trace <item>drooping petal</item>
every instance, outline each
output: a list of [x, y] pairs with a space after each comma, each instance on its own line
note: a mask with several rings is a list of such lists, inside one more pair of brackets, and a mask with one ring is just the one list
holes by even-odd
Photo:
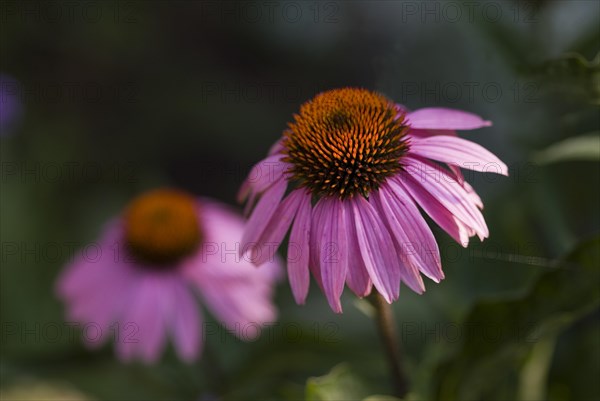
[[[458, 183], [462, 185], [470, 196], [472, 200], [477, 206], [479, 209], [483, 209], [483, 202], [479, 196], [470, 184], [466, 182], [463, 174], [461, 170], [457, 165], [451, 164], [447, 164], [449, 168], [454, 175]], [[457, 136], [456, 131], [446, 130], [427, 130], [411, 129], [406, 137], [412, 142], [413, 137], [419, 138], [440, 135], [456, 137]]]
[[156, 361], [164, 349], [166, 338], [166, 319], [164, 306], [165, 286], [169, 285], [166, 279], [167, 275], [160, 275], [148, 274], [141, 277], [131, 290], [134, 294], [130, 304], [120, 320], [120, 329], [126, 332], [133, 328], [132, 335], [121, 336], [120, 340], [116, 343], [118, 355], [126, 361], [139, 357], [146, 363], [151, 363]]
[[448, 166], [451, 171], [454, 175], [458, 183], [464, 186], [465, 181], [464, 176], [460, 168], [460, 167], [457, 166], [452, 164], [448, 164]]
[[[257, 269], [252, 263], [252, 259], [245, 256], [240, 258], [240, 242], [247, 224], [239, 214], [233, 209], [205, 198], [201, 198], [199, 207], [200, 223], [203, 228], [204, 239], [198, 252], [192, 257], [182, 262], [182, 270], [185, 274], [188, 270], [198, 273], [198, 265], [220, 266], [224, 267], [218, 271], [220, 276], [245, 277], [250, 274], [246, 267], [251, 267], [250, 271], [255, 271], [249, 275], [257, 275], [255, 279], [262, 282], [269, 288], [274, 282], [282, 278], [281, 260], [276, 257]], [[209, 274], [213, 269], [199, 270]]]
[[272, 185], [282, 178], [289, 165], [282, 161], [283, 155], [279, 154], [274, 154], [260, 161], [253, 167], [240, 188], [237, 198], [240, 203], [244, 201], [251, 194], [259, 194], [265, 191]]
[[407, 113], [407, 120], [412, 128], [420, 129], [459, 130], [468, 130], [491, 126], [492, 122], [484, 120], [480, 117], [472, 113], [453, 109], [443, 108], [424, 108]]
[[468, 232], [463, 224], [456, 218], [432, 195], [411, 177], [407, 174], [403, 174], [401, 180], [395, 177], [388, 180], [390, 188], [397, 192], [408, 192], [418, 205], [445, 231], [457, 242], [464, 247], [468, 246], [469, 240]]
[[241, 241], [240, 255], [244, 255], [260, 238], [281, 201], [286, 190], [287, 184], [286, 180], [280, 179], [267, 190], [261, 197], [251, 215], [247, 223], [246, 228]]
[[479, 209], [483, 209], [484, 205], [482, 200], [471, 185], [467, 182], [463, 180], [464, 181], [460, 182], [463, 187], [468, 194], [471, 200]]
[[258, 267], [268, 260], [272, 260], [280, 244], [288, 230], [299, 208], [301, 202], [305, 197], [304, 191], [299, 190], [295, 190], [288, 195], [279, 205], [267, 225], [257, 243], [252, 250], [252, 262]]
[[[135, 285], [135, 281], [128, 281], [123, 283], [116, 282], [108, 286], [101, 286], [95, 291], [90, 291], [88, 296], [72, 300], [67, 300], [66, 315], [68, 320], [80, 322], [94, 326], [91, 330], [97, 330], [97, 333], [90, 335], [85, 335], [83, 338], [85, 345], [91, 348], [97, 348], [108, 340], [113, 339], [111, 327], [114, 324], [123, 308], [127, 307], [128, 295], [129, 289], [131, 285]], [[111, 290], [110, 296], [107, 296], [106, 288]], [[129, 288], [125, 289], [123, 284], [128, 284]]]
[[308, 293], [310, 280], [309, 269], [310, 248], [309, 246], [312, 214], [311, 199], [310, 195], [302, 190], [297, 190], [298, 192], [302, 191], [302, 197], [291, 232], [288, 247], [288, 261], [287, 265], [288, 277], [293, 295], [297, 304], [304, 304]]
[[[243, 340], [248, 340], [258, 335], [262, 326], [275, 321], [278, 312], [272, 302], [275, 284], [281, 277], [281, 263], [277, 257], [258, 268], [253, 265], [249, 259], [238, 255], [238, 248], [244, 227], [243, 219], [230, 209], [202, 198], [201, 206], [205, 248], [181, 265], [181, 275], [195, 288], [203, 303], [218, 321]], [[215, 330], [208, 326], [206, 330]], [[209, 331], [206, 335], [212, 335]]]
[[401, 251], [408, 263], [434, 281], [439, 282], [444, 276], [441, 266], [441, 260], [438, 246], [431, 230], [410, 197], [404, 191], [394, 190], [388, 185], [383, 185], [375, 198], [379, 201], [383, 213], [387, 218], [392, 233], [401, 247]]
[[[58, 296], [65, 302], [67, 319], [75, 321], [86, 322], [92, 322], [100, 327], [103, 333], [107, 331], [110, 324], [114, 321], [121, 306], [122, 297], [125, 293], [123, 283], [130, 284], [125, 274], [121, 274], [109, 264], [91, 263], [82, 259], [77, 261], [62, 274], [59, 280]], [[110, 336], [104, 335], [88, 343], [91, 347], [99, 345]], [[107, 297], [104, 288], [110, 288], [115, 291], [113, 296]]]
[[351, 200], [353, 208], [354, 223], [358, 242], [362, 258], [373, 284], [389, 304], [398, 298], [401, 278], [400, 266], [394, 252], [388, 252], [393, 245], [393, 241], [387, 229], [378, 216], [372, 205], [361, 196], [358, 196]]
[[283, 139], [279, 139], [281, 140], [276, 141], [271, 147], [268, 152], [269, 157], [270, 156], [274, 155], [279, 154], [284, 150]]
[[[220, 278], [214, 273], [212, 283], [205, 280], [198, 281], [199, 289], [199, 294], [202, 298], [204, 303], [212, 313], [224, 326], [228, 330], [232, 332], [242, 339], [247, 341], [256, 338], [264, 325], [274, 323], [277, 315], [276, 310], [270, 299], [271, 294], [267, 291], [254, 280], [245, 280], [241, 278]], [[214, 270], [220, 267], [214, 265]]]
[[472, 201], [471, 198], [462, 186], [447, 172], [438, 166], [428, 162], [419, 160], [411, 157], [405, 157], [403, 161], [407, 172], [414, 180], [417, 184], [421, 186], [434, 196], [441, 204], [457, 218], [470, 228], [474, 229], [481, 239], [488, 237], [489, 233], [486, 223], [480, 211]]
[[57, 297], [73, 299], [86, 296], [98, 286], [99, 280], [109, 282], [115, 279], [114, 275], [127, 275], [129, 269], [121, 269], [116, 266], [123, 261], [117, 247], [123, 236], [123, 227], [116, 221], [111, 221], [106, 226], [101, 238], [97, 243], [99, 250], [98, 257], [92, 259], [87, 257], [83, 254], [79, 254], [77, 258], [66, 268], [57, 281], [56, 287]]
[[201, 313], [196, 301], [188, 288], [183, 281], [178, 280], [173, 282], [171, 290], [172, 307], [170, 312], [171, 318], [171, 332], [175, 349], [180, 359], [189, 363], [197, 358], [202, 348], [203, 344], [202, 338], [200, 334], [202, 319]]
[[309, 257], [309, 268], [320, 288], [323, 290], [322, 274], [321, 269], [321, 252], [323, 247], [320, 241], [323, 235], [323, 232], [325, 228], [324, 220], [325, 200], [321, 199], [315, 205], [312, 212], [311, 224], [310, 247], [311, 251]]
[[371, 193], [370, 200], [379, 213], [390, 233], [394, 242], [392, 247], [395, 251], [399, 260], [401, 276], [401, 280], [416, 293], [421, 294], [426, 290], [418, 268], [408, 255], [412, 250], [415, 245], [410, 239], [404, 238], [398, 239], [404, 236], [403, 230], [398, 222], [394, 213], [391, 209], [389, 202], [384, 196], [380, 189], [377, 193]]
[[210, 258], [209, 262], [199, 264], [198, 269], [191, 266], [186, 267], [185, 276], [191, 285], [196, 289], [204, 304], [218, 321], [223, 324], [225, 328], [244, 340], [249, 340], [258, 335], [263, 325], [273, 323], [278, 315], [272, 300], [276, 276], [271, 273], [280, 267], [278, 262], [268, 262], [264, 266], [257, 268], [243, 258], [236, 261], [228, 261], [224, 262]]
[[321, 250], [320, 265], [324, 291], [330, 306], [337, 314], [342, 312], [340, 298], [343, 291], [348, 267], [348, 252], [346, 223], [346, 211], [341, 201], [337, 198], [325, 199], [323, 212], [324, 228], [321, 238], [320, 244], [325, 247]]
[[346, 282], [349, 288], [359, 297], [365, 297], [371, 292], [372, 286], [372, 282], [367, 271], [360, 252], [355, 226], [352, 221], [353, 211], [352, 204], [349, 202], [344, 202], [344, 206], [346, 209], [348, 248], [348, 269], [346, 278]]
[[248, 195], [245, 206], [244, 206], [243, 211], [243, 215], [247, 218], [251, 213], [256, 203], [257, 199], [259, 199], [259, 195], [254, 192], [251, 191]]
[[452, 164], [448, 164], [447, 166], [453, 174], [457, 182], [462, 185], [465, 190], [469, 195], [471, 200], [479, 209], [483, 209], [483, 203], [481, 199], [474, 189], [465, 179], [460, 167]]
[[94, 348], [113, 338], [111, 334], [111, 325], [117, 321], [120, 313], [127, 306], [131, 287], [136, 283], [137, 276], [135, 266], [128, 262], [120, 254], [117, 247], [122, 236], [122, 227], [114, 221], [108, 224], [98, 244], [99, 249], [98, 257], [93, 259], [80, 255], [67, 267], [57, 280], [55, 289], [57, 297], [64, 301], [68, 320], [92, 324], [97, 332], [84, 336], [85, 345]]
[[500, 159], [483, 147], [475, 143], [458, 137], [439, 135], [425, 138], [412, 138], [410, 152], [422, 157], [454, 165], [463, 168], [483, 172], [491, 172], [504, 175], [508, 175], [508, 167]]

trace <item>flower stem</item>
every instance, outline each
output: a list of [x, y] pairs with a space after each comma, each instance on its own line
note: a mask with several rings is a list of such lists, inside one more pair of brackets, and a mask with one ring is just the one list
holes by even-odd
[[401, 348], [398, 338], [395, 325], [391, 307], [379, 292], [373, 290], [372, 294], [368, 298], [370, 302], [374, 307], [376, 312], [376, 317], [378, 329], [385, 348], [392, 377], [392, 382], [396, 397], [404, 398], [408, 391], [407, 379], [402, 365]]
[[210, 344], [205, 344], [204, 354], [202, 360], [205, 364], [203, 370], [207, 377], [209, 390], [221, 395], [227, 387], [227, 382], [225, 373], [223, 371], [216, 355]]

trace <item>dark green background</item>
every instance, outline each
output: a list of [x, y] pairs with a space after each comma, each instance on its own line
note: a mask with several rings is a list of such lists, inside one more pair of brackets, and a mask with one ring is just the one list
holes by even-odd
[[[93, 241], [105, 221], [119, 212], [132, 196], [155, 186], [172, 185], [234, 205], [236, 191], [251, 165], [263, 157], [301, 103], [323, 90], [344, 86], [358, 86], [379, 91], [410, 108], [441, 106], [470, 110], [494, 122], [493, 127], [463, 134], [490, 149], [510, 165], [511, 177], [466, 174], [483, 199], [491, 238], [462, 249], [436, 228], [447, 278], [439, 285], [430, 282], [423, 297], [404, 290], [394, 307], [413, 384], [412, 399], [516, 399], [532, 393], [551, 400], [600, 399], [600, 328], [598, 310], [598, 242], [590, 239], [599, 232], [599, 161], [568, 160], [543, 165], [535, 163], [539, 151], [566, 138], [598, 132], [600, 21], [600, 5], [594, 1], [486, 2], [482, 3], [381, 1], [252, 3], [185, 1], [110, 1], [70, 2], [2, 1], [0, 28], [0, 71], [19, 79], [25, 114], [16, 130], [0, 139], [2, 168], [1, 183], [1, 387], [4, 392], [32, 381], [72, 387], [100, 400], [183, 399], [344, 399], [391, 393], [384, 357], [374, 327], [361, 304], [346, 289], [343, 315], [333, 314], [314, 284], [306, 306], [296, 306], [285, 281], [276, 290], [282, 325], [255, 343], [242, 344], [229, 335], [209, 337], [202, 359], [194, 366], [181, 365], [170, 351], [156, 367], [117, 363], [109, 346], [91, 353], [65, 334], [54, 342], [39, 333], [45, 326], [63, 321], [62, 307], [51, 292], [54, 280], [70, 256], [68, 244]], [[469, 324], [503, 333], [497, 342], [467, 330]], [[13, 335], [15, 324], [37, 334]], [[324, 379], [307, 379], [325, 374], [341, 362], [346, 363]], [[52, 253], [56, 243], [64, 252]], [[542, 376], [537, 386], [531, 376]], [[293, 334], [301, 326], [300, 340]]]

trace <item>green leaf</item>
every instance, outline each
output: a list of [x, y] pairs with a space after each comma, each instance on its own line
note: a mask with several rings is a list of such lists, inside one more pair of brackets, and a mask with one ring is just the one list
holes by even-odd
[[401, 399], [396, 397], [385, 395], [372, 395], [362, 400], [365, 401], [401, 401]]
[[9, 385], [4, 384], [2, 389], [0, 389], [0, 399], [5, 400], [61, 400], [84, 401], [91, 401], [95, 399], [69, 384], [59, 381], [44, 381], [37, 378], [29, 377], [23, 377], [16, 382]]
[[564, 161], [600, 161], [600, 132], [593, 132], [579, 137], [569, 138], [554, 144], [547, 148], [536, 153], [533, 160], [539, 164], [547, 164]]
[[306, 386], [305, 395], [307, 401], [323, 401], [358, 400], [362, 399], [368, 394], [361, 380], [351, 373], [348, 367], [344, 364], [340, 364], [335, 367], [325, 376], [308, 378]]
[[[487, 400], [516, 399], [518, 391], [522, 396], [524, 387], [536, 385], [538, 388], [524, 394], [536, 394], [545, 393], [547, 385], [545, 378], [553, 350], [548, 348], [554, 339], [582, 317], [597, 309], [600, 304], [600, 251], [600, 236], [581, 244], [555, 267], [542, 274], [526, 295], [510, 300], [491, 300], [480, 302], [473, 307], [460, 328], [462, 342], [451, 356], [436, 369], [433, 386], [435, 393], [424, 396], [434, 399]], [[535, 375], [531, 373], [532, 364], [543, 370]], [[541, 379], [543, 388], [539, 389]]]
[[595, 105], [600, 105], [600, 54], [596, 56], [594, 60], [590, 61], [586, 60], [583, 56], [577, 53], [567, 53], [556, 59], [549, 60], [532, 68], [529, 73], [538, 77], [544, 82], [544, 89], [554, 92], [562, 94], [562, 96], [569, 96], [582, 98]]
[[534, 345], [529, 357], [522, 369], [520, 375], [520, 385], [518, 391], [518, 400], [531, 401], [541, 400], [546, 398], [546, 384], [548, 377], [549, 368], [552, 360], [556, 343], [556, 336], [547, 336], [547, 338], [542, 339]]

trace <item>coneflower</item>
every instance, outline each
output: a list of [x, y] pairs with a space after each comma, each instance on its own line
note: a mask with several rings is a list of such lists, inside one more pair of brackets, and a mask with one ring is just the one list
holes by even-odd
[[444, 278], [437, 243], [418, 207], [457, 241], [466, 247], [470, 237], [476, 235], [482, 240], [490, 235], [481, 211], [483, 205], [472, 187], [464, 181], [460, 168], [508, 174], [506, 165], [486, 149], [470, 141], [457, 137], [454, 130], [467, 130], [490, 126], [490, 122], [468, 112], [439, 108], [427, 108], [410, 112], [382, 95], [363, 89], [345, 88], [323, 92], [304, 104], [265, 159], [254, 166], [240, 191], [239, 200], [246, 201], [251, 212], [243, 238], [241, 251], [250, 255], [256, 265], [271, 259], [290, 228], [287, 269], [290, 285], [297, 303], [304, 303], [309, 290], [309, 269], [324, 292], [332, 309], [338, 313], [343, 310], [340, 300], [345, 284], [358, 296], [363, 297], [370, 293], [373, 285], [389, 304], [398, 298], [401, 281], [419, 294], [425, 290], [421, 273], [437, 283]]
[[[103, 335], [88, 342], [89, 346], [97, 346], [114, 337], [117, 356], [123, 360], [140, 359], [147, 363], [157, 361], [165, 347], [168, 334], [171, 338], [178, 356], [185, 361], [191, 361], [199, 356], [203, 342], [201, 314], [194, 293], [217, 319], [242, 339], [258, 334], [255, 330], [262, 325], [274, 322], [276, 310], [272, 302], [275, 282], [281, 272], [278, 260], [270, 261], [265, 269], [257, 269], [248, 261], [226, 253], [239, 245], [244, 225], [242, 218], [225, 206], [204, 198], [197, 199], [182, 191], [171, 189], [158, 189], [143, 194], [132, 201], [123, 214], [108, 224], [98, 243], [102, 252], [98, 260], [77, 259], [63, 273], [57, 283], [57, 295], [65, 301], [68, 319], [84, 323], [92, 323], [99, 327]], [[116, 324], [126, 332], [116, 337], [111, 329]]]

